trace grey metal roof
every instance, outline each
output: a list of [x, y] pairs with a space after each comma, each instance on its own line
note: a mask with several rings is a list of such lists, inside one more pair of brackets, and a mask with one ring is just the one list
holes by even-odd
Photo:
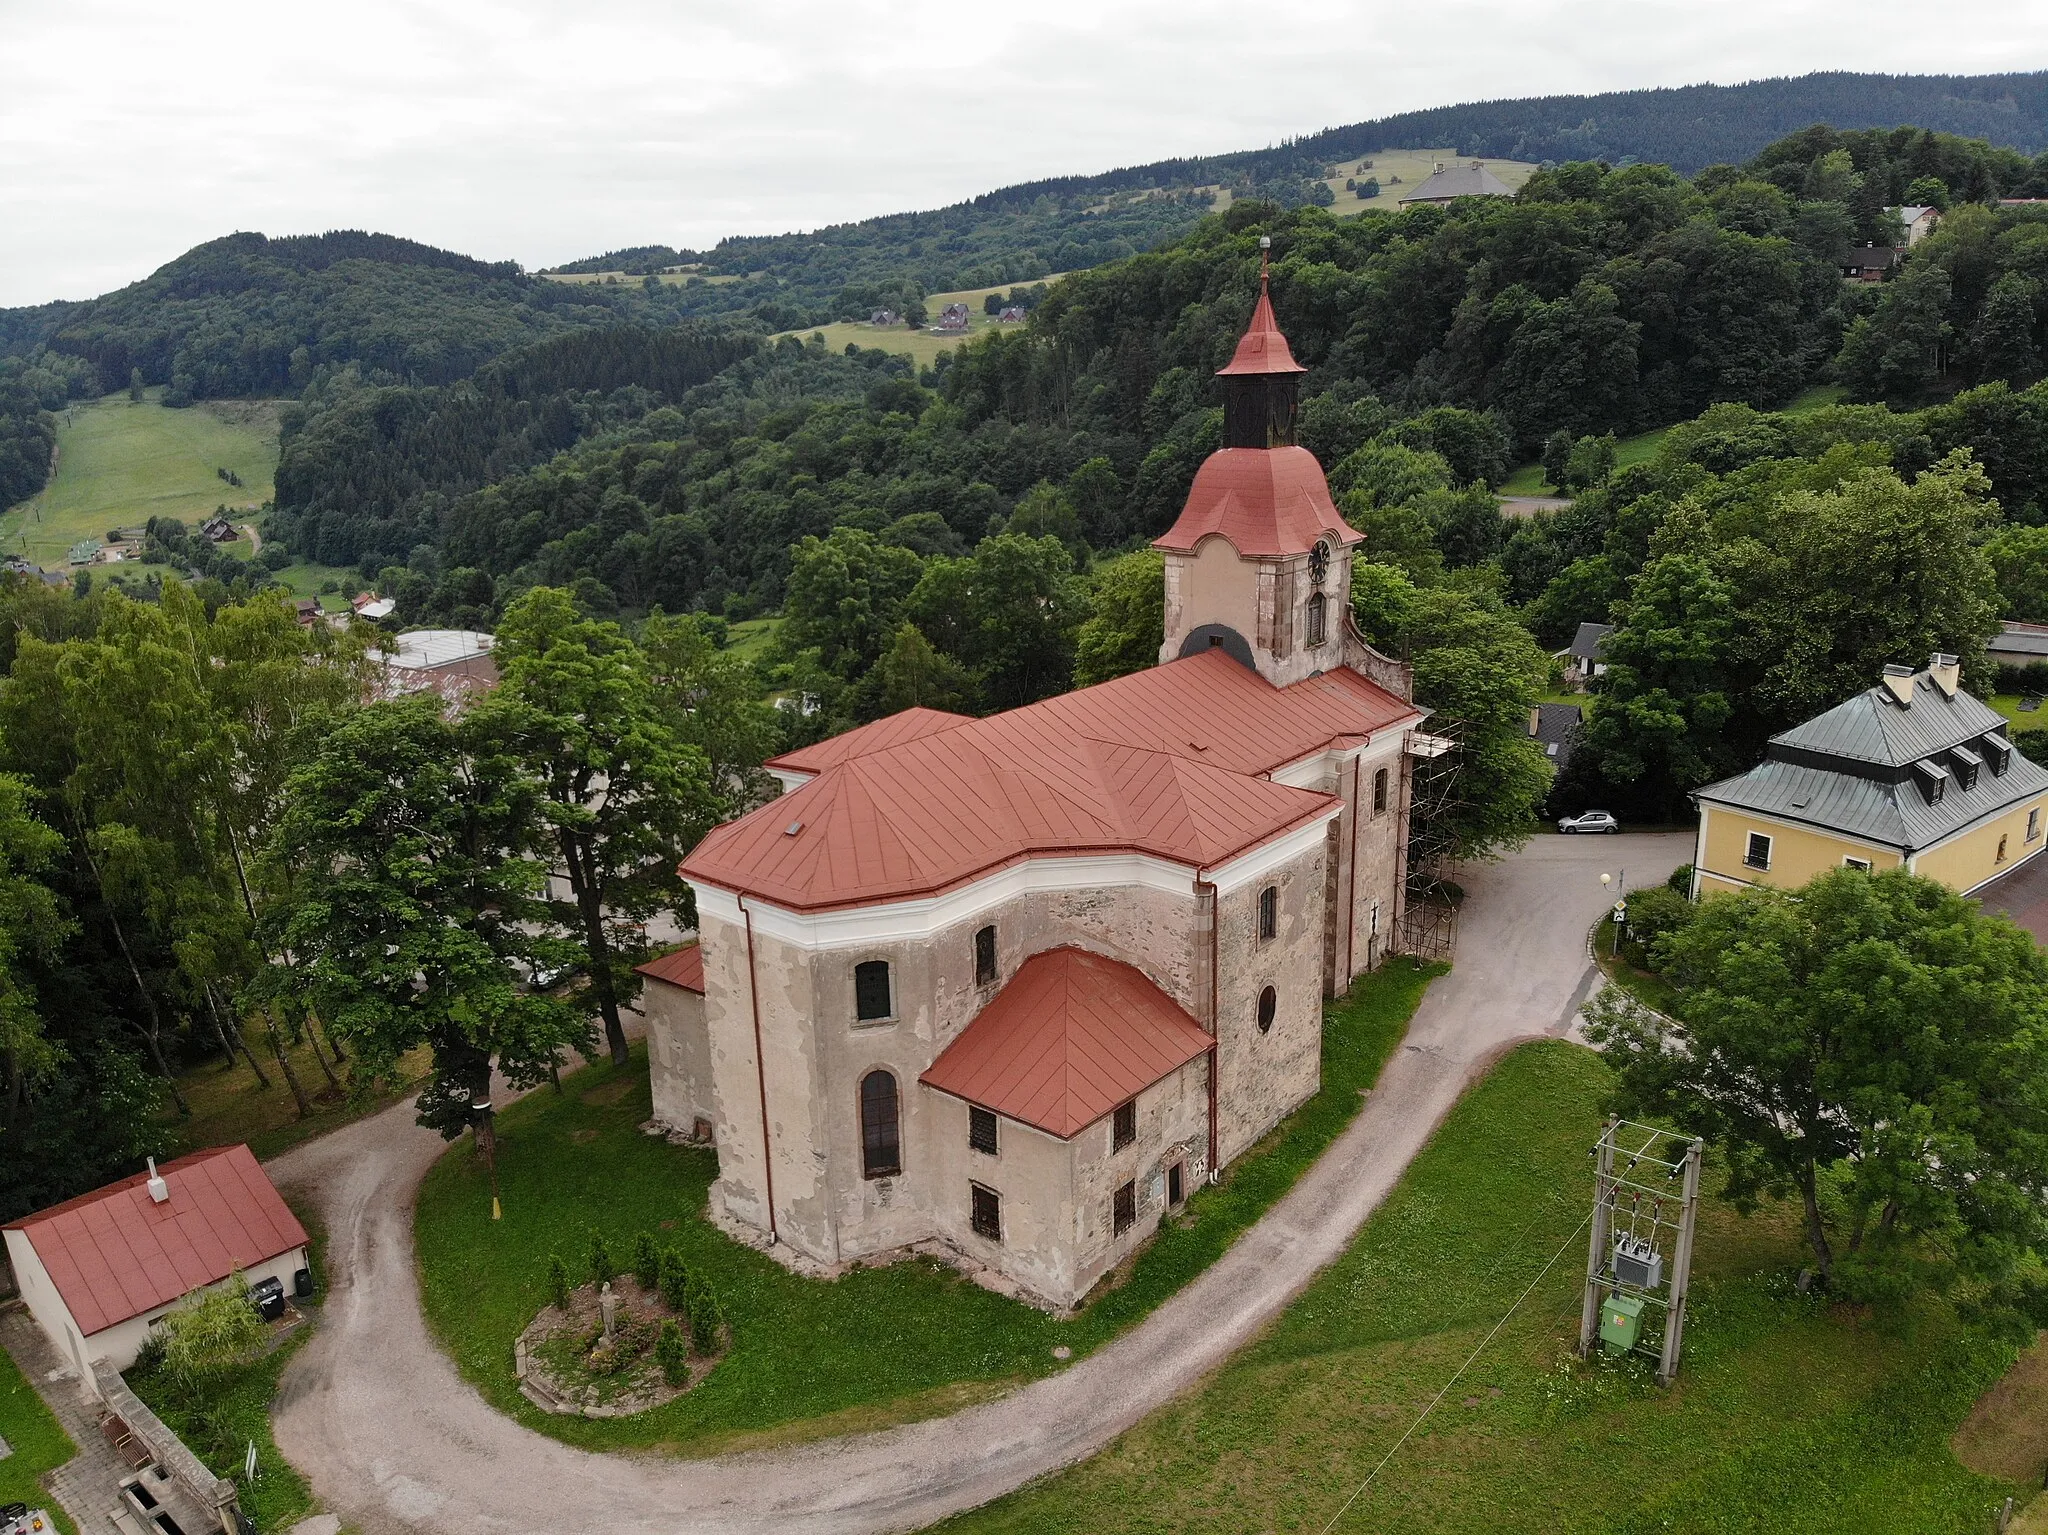
[[1607, 638], [1613, 631], [1615, 625], [1587, 622], [1581, 622], [1566, 653], [1576, 658], [1592, 659], [1597, 657]]
[[2001, 634], [1989, 642], [1986, 652], [1994, 658], [2003, 655], [2018, 655], [2048, 657], [2048, 625], [2005, 621]]
[[2001, 729], [2004, 718], [1980, 700], [1961, 690], [1948, 696], [1923, 670], [1912, 675], [1911, 706], [1898, 706], [1884, 686], [1872, 687], [1818, 716], [1771, 739], [1771, 746], [1794, 748], [1862, 762], [1898, 768]]
[[1543, 704], [1536, 706], [1536, 727], [1532, 738], [1546, 744], [1563, 744], [1581, 724], [1583, 716], [1582, 707], [1575, 705]]
[[1448, 166], [1437, 171], [1397, 201], [1402, 204], [1470, 196], [1511, 196], [1510, 189], [1480, 164]]
[[1912, 852], [1920, 850], [1982, 818], [2048, 789], [2048, 772], [2014, 750], [2006, 773], [1981, 772], [1973, 788], [1965, 789], [1952, 776], [1939, 802], [1929, 805], [1915, 782], [1883, 782], [1843, 771], [1779, 760], [1767, 760], [1741, 776], [1696, 791], [1694, 798], [1711, 804], [1750, 810]]

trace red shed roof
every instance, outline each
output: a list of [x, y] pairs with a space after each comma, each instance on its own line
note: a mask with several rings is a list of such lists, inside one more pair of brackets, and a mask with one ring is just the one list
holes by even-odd
[[307, 1235], [245, 1145], [208, 1149], [164, 1164], [158, 1170], [170, 1189], [168, 1201], [157, 1205], [148, 1194], [146, 1171], [9, 1224], [6, 1229], [25, 1233], [81, 1332], [88, 1336], [155, 1309], [246, 1268], [307, 1244]]
[[839, 762], [944, 731], [972, 722], [972, 716], [915, 706], [808, 746], [766, 760], [765, 767], [816, 773]]
[[1277, 325], [1270, 301], [1266, 272], [1262, 271], [1260, 295], [1247, 330], [1239, 341], [1230, 364], [1218, 371], [1219, 376], [1254, 374], [1297, 374], [1309, 371], [1293, 358], [1286, 338]]
[[1195, 868], [1212, 866], [1332, 811], [1330, 796], [1277, 784], [1260, 775], [1323, 747], [1420, 718], [1420, 711], [1345, 667], [1279, 690], [1217, 649], [846, 761], [753, 812], [711, 832], [682, 865], [685, 878], [758, 896], [791, 910], [822, 910], [933, 894], [1026, 858], [1108, 852], [1145, 852]]
[[1169, 531], [1154, 541], [1154, 548], [1191, 552], [1204, 537], [1220, 533], [1242, 556], [1274, 556], [1306, 553], [1324, 536], [1346, 549], [1362, 541], [1363, 535], [1348, 526], [1333, 503], [1321, 465], [1308, 449], [1292, 445], [1273, 448], [1224, 448], [1212, 453], [1199, 469], [1181, 513]]
[[700, 994], [705, 991], [704, 969], [701, 947], [694, 942], [635, 967], [636, 972]]
[[1078, 948], [1062, 947], [1033, 956], [919, 1079], [927, 1085], [1066, 1139], [1208, 1050], [1211, 1038], [1186, 1011], [1134, 967]]

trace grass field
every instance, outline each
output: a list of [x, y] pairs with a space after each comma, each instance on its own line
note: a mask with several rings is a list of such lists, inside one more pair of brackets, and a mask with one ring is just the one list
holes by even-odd
[[822, 334], [829, 350], [839, 352], [848, 344], [911, 357], [922, 366], [929, 365], [940, 355], [989, 330], [1002, 328], [997, 319], [984, 313], [984, 301], [990, 293], [1005, 295], [1014, 287], [1030, 287], [1040, 283], [1053, 283], [1066, 274], [1057, 272], [1031, 282], [930, 294], [923, 300], [933, 323], [948, 304], [963, 303], [968, 307], [969, 327], [965, 333], [938, 335], [925, 328], [913, 330], [900, 326], [879, 329], [864, 322], [842, 322], [783, 333], [805, 339], [814, 333]]
[[733, 656], [750, 662], [760, 660], [767, 654], [782, 620], [777, 615], [735, 622], [729, 626], [728, 650]]
[[290, 589], [294, 596], [318, 598], [324, 611], [339, 612], [349, 608], [348, 600], [337, 593], [322, 593], [321, 588], [329, 579], [338, 582], [352, 578], [361, 580], [354, 568], [326, 566], [302, 561], [282, 568], [273, 573], [274, 578]]
[[13, 1452], [0, 1462], [0, 1504], [18, 1502], [49, 1507], [65, 1535], [77, 1535], [76, 1527], [67, 1512], [51, 1505], [39, 1482], [42, 1475], [67, 1463], [76, 1452], [76, 1447], [15, 1364], [11, 1356], [0, 1349], [0, 1433]]
[[[1337, 199], [1330, 211], [1339, 216], [1353, 216], [1368, 210], [1398, 212], [1399, 199], [1409, 195], [1441, 165], [1447, 168], [1471, 164], [1474, 157], [1511, 192], [1518, 190], [1539, 168], [1533, 163], [1460, 155], [1448, 148], [1389, 150], [1355, 158], [1338, 166], [1336, 175], [1326, 181]], [[1362, 200], [1344, 186], [1347, 179], [1363, 180], [1376, 177], [1381, 190], [1375, 198]]]
[[[1826, 1304], [1793, 1288], [1802, 1253], [1791, 1220], [1769, 1212], [1746, 1221], [1716, 1199], [1704, 1204], [1685, 1362], [1677, 1386], [1660, 1392], [1638, 1358], [1584, 1365], [1574, 1359], [1589, 1188], [1587, 1149], [1596, 1137], [1609, 1075], [1596, 1055], [1558, 1041], [1522, 1047], [1465, 1098], [1346, 1254], [1254, 1345], [1188, 1397], [1156, 1413], [1087, 1463], [941, 1527], [954, 1535], [1294, 1531], [1427, 1531], [1434, 1535], [1694, 1532], [1889, 1535], [1986, 1531], [2003, 1496], [2028, 1490], [1965, 1470], [1946, 1442], [2013, 1355], [1962, 1331], [1942, 1304], [1930, 1300], [1895, 1314]], [[1404, 1444], [1398, 1443], [1440, 1391], [1443, 1400]]]
[[[25, 554], [47, 568], [63, 568], [67, 549], [84, 538], [103, 539], [111, 527], [139, 527], [152, 516], [172, 516], [188, 522], [200, 520], [222, 503], [242, 512], [271, 500], [278, 453], [277, 412], [273, 402], [215, 402], [174, 410], [160, 405], [161, 390], [150, 389], [142, 402], [131, 402], [124, 393], [74, 405], [59, 416], [57, 472], [42, 494], [0, 515], [0, 553]], [[220, 467], [234, 471], [244, 483], [234, 488], [218, 477]]]
[[[924, 1259], [854, 1272], [831, 1284], [803, 1279], [716, 1231], [702, 1216], [716, 1156], [638, 1133], [651, 1110], [643, 1045], [624, 1069], [602, 1063], [567, 1078], [561, 1097], [545, 1089], [510, 1107], [498, 1120], [504, 1220], [491, 1222], [489, 1184], [467, 1141], [445, 1154], [420, 1189], [415, 1224], [423, 1303], [430, 1323], [466, 1378], [495, 1406], [542, 1432], [585, 1447], [699, 1453], [875, 1427], [945, 1412], [1063, 1367], [1051, 1351], [1061, 1345], [1082, 1356], [1143, 1316], [1201, 1271], [1286, 1191], [1354, 1116], [1434, 973], [1400, 961], [1366, 981], [1326, 1014], [1323, 1089], [1212, 1187], [1204, 1187], [1129, 1267], [1124, 1279], [1067, 1322], [977, 1287], [950, 1269]], [[550, 1251], [583, 1266], [593, 1226], [621, 1256], [643, 1229], [680, 1249], [692, 1271], [710, 1283], [734, 1331], [733, 1353], [700, 1386], [665, 1406], [629, 1419], [593, 1420], [548, 1416], [519, 1396], [512, 1371], [513, 1340], [546, 1301], [545, 1268]]]

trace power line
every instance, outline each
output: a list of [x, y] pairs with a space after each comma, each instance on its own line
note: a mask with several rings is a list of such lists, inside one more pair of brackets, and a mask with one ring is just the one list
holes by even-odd
[[1592, 1219], [1590, 1213], [1567, 1238], [1520, 1295], [1425, 1408], [1322, 1529], [1319, 1535], [1327, 1535], [1443, 1399], [1540, 1283], [1561, 1256], [1569, 1250]]

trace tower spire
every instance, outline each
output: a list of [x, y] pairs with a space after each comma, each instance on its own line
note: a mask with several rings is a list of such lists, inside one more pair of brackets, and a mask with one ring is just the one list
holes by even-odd
[[1277, 324], [1270, 297], [1270, 237], [1261, 236], [1260, 292], [1251, 318], [1230, 363], [1219, 371], [1225, 412], [1224, 443], [1226, 447], [1269, 448], [1293, 444], [1299, 376], [1308, 371], [1294, 359], [1287, 341]]

